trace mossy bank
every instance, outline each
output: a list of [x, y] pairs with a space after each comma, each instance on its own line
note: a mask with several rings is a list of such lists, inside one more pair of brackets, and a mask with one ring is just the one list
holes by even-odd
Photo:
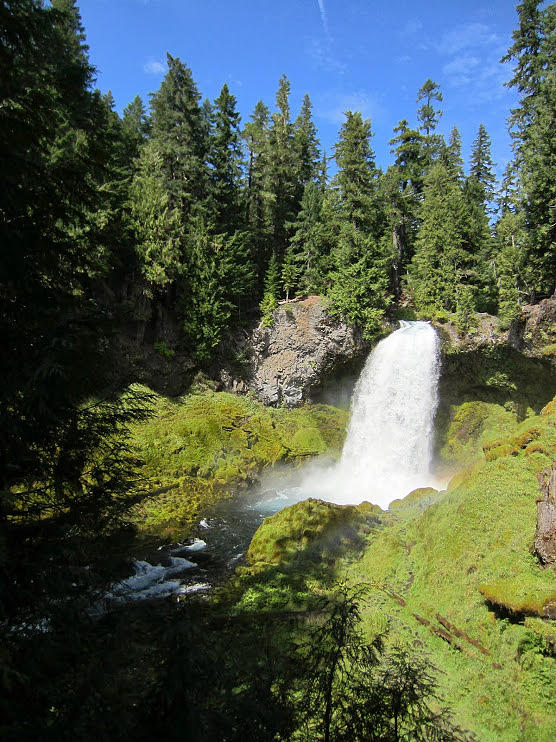
[[154, 533], [170, 538], [186, 535], [203, 507], [237, 488], [255, 481], [262, 470], [280, 461], [299, 462], [316, 455], [338, 457], [343, 444], [348, 412], [326, 405], [309, 405], [291, 410], [284, 408], [268, 408], [250, 397], [205, 389], [177, 398], [154, 397], [152, 418], [132, 429], [132, 441], [144, 464], [142, 469], [152, 493], [134, 508], [134, 520], [143, 533]]
[[362, 619], [368, 636], [387, 631], [388, 641], [424, 653], [440, 671], [438, 678], [442, 694], [454, 712], [456, 721], [483, 741], [517, 740], [548, 742], [556, 737], [556, 710], [553, 692], [556, 682], [554, 651], [556, 640], [556, 570], [542, 566], [534, 552], [538, 474], [556, 458], [556, 402], [546, 406], [540, 415], [533, 415], [518, 424], [512, 412], [481, 402], [487, 409], [461, 406], [452, 423], [453, 435], [458, 438], [457, 422], [474, 443], [467, 451], [474, 464], [457, 475], [444, 492], [422, 489], [392, 504], [387, 514], [370, 505], [343, 508], [313, 501], [296, 505], [267, 520], [255, 535], [248, 553], [252, 564], [239, 575], [237, 607], [242, 610], [288, 600], [288, 606], [308, 606], [338, 578], [370, 586]]

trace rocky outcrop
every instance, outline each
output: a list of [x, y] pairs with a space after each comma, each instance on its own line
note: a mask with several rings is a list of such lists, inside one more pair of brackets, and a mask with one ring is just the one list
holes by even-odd
[[537, 503], [537, 525], [535, 539], [535, 549], [539, 558], [543, 564], [553, 564], [556, 560], [556, 462], [554, 462], [551, 469], [544, 470], [539, 476], [539, 482], [542, 496]]
[[470, 329], [461, 333], [453, 322], [448, 320], [432, 322], [441, 337], [443, 347], [449, 351], [471, 351], [494, 345], [506, 345], [512, 347], [520, 353], [530, 358], [544, 358], [556, 366], [556, 298], [541, 300], [538, 304], [523, 306], [520, 318], [508, 329], [503, 329], [497, 316], [486, 313], [474, 313]]
[[522, 315], [521, 319], [510, 332], [509, 341], [517, 350], [528, 356], [548, 359], [556, 367], [556, 298], [552, 298], [545, 299], [534, 305], [525, 305], [522, 309]]
[[235, 352], [236, 358], [241, 358], [243, 368], [238, 378], [237, 370], [228, 365], [219, 373], [226, 388], [233, 391], [253, 391], [264, 404], [276, 406], [280, 405], [295, 406], [311, 399], [313, 390], [328, 376], [332, 375], [336, 369], [367, 352], [368, 346], [357, 331], [340, 320], [331, 318], [322, 299], [316, 296], [311, 296], [305, 299], [282, 303], [273, 315], [273, 324], [267, 328], [259, 325], [245, 335]]

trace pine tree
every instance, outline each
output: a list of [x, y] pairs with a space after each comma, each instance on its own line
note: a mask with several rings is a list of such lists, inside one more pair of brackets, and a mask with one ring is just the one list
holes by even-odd
[[317, 178], [319, 166], [319, 145], [316, 127], [312, 119], [312, 103], [307, 93], [304, 97], [299, 115], [293, 125], [295, 154], [298, 186], [299, 190], [298, 198], [300, 202], [305, 186], [311, 181]]
[[236, 97], [230, 94], [228, 87], [225, 83], [218, 98], [214, 101], [213, 112], [214, 127], [211, 138], [210, 153], [209, 160], [212, 167], [211, 176], [212, 197], [216, 214], [216, 231], [231, 234], [241, 226], [242, 218], [241, 189], [242, 161], [241, 141], [239, 128], [240, 118], [239, 114], [236, 110]]
[[251, 116], [251, 120], [244, 126], [243, 137], [248, 149], [246, 212], [248, 229], [256, 251], [256, 260], [258, 276], [262, 277], [269, 258], [267, 232], [268, 221], [266, 217], [268, 202], [266, 196], [265, 186], [268, 175], [268, 149], [270, 112], [266, 105], [259, 99]]
[[449, 141], [445, 151], [444, 160], [447, 168], [454, 178], [461, 182], [464, 178], [463, 161], [461, 149], [462, 149], [462, 145], [461, 136], [457, 127], [455, 125], [451, 131]]
[[421, 223], [417, 237], [415, 253], [410, 270], [415, 303], [419, 310], [432, 312], [444, 310], [456, 310], [458, 291], [460, 285], [474, 285], [476, 257], [469, 249], [466, 232], [468, 228], [468, 211], [461, 189], [443, 164], [437, 162], [432, 168], [425, 181], [425, 196], [421, 211]]
[[131, 161], [138, 157], [141, 147], [146, 140], [150, 127], [146, 109], [141, 98], [138, 94], [123, 110], [122, 127], [122, 131], [127, 150], [127, 157]]
[[280, 295], [280, 288], [281, 284], [280, 277], [280, 268], [274, 253], [271, 257], [264, 279], [264, 290], [263, 297], [260, 304], [261, 316], [261, 322], [262, 326], [268, 326], [272, 324], [273, 320], [272, 314], [278, 305], [278, 299]]
[[184, 261], [183, 245], [185, 228], [181, 214], [177, 205], [173, 206], [170, 193], [164, 186], [163, 159], [157, 148], [155, 142], [150, 140], [142, 150], [139, 161], [139, 167], [131, 185], [130, 194], [130, 222], [135, 235], [136, 242], [135, 247], [139, 263], [140, 271], [150, 286], [150, 291], [163, 289], [174, 283], [182, 273]]
[[425, 139], [425, 147], [427, 166], [429, 167], [440, 151], [441, 139], [436, 137], [433, 133], [443, 112], [439, 109], [435, 109], [433, 101], [442, 102], [443, 98], [439, 85], [428, 78], [418, 92], [417, 98], [417, 102], [424, 101], [423, 105], [417, 110], [417, 117], [421, 124], [421, 129], [424, 133]]
[[392, 289], [396, 299], [400, 298], [402, 291], [402, 277], [413, 255], [415, 236], [418, 224], [417, 217], [419, 209], [419, 203], [411, 184], [399, 166], [391, 166], [380, 179], [379, 188], [385, 215], [386, 229], [382, 237], [382, 242], [385, 252], [391, 255]]
[[158, 91], [151, 96], [151, 106], [152, 110], [150, 143], [160, 158], [160, 165], [158, 172], [162, 180], [163, 187], [168, 194], [170, 207], [178, 209], [185, 225], [190, 216], [205, 204], [208, 193], [207, 146], [205, 118], [199, 104], [200, 96], [190, 70], [178, 59], [167, 54], [168, 71]]
[[376, 192], [378, 174], [370, 141], [372, 136], [370, 120], [363, 120], [360, 113], [348, 111], [345, 115], [346, 119], [341, 128], [338, 141], [335, 147], [335, 155], [338, 171], [333, 180], [333, 186], [339, 190], [344, 217], [355, 230], [362, 230], [368, 234], [376, 225], [377, 218], [374, 199]]
[[276, 99], [277, 110], [272, 116], [272, 125], [269, 136], [268, 157], [268, 175], [265, 189], [268, 206], [267, 218], [273, 253], [280, 259], [285, 251], [288, 239], [286, 224], [295, 218], [299, 205], [299, 190], [296, 180], [296, 162], [293, 129], [290, 119], [290, 108], [289, 104], [290, 84], [285, 75], [280, 78]]
[[323, 204], [324, 196], [318, 184], [314, 181], [310, 181], [306, 185], [297, 218], [291, 225], [291, 231], [292, 235], [287, 254], [291, 253], [296, 264], [300, 269], [299, 285], [302, 290], [310, 292], [322, 290], [323, 286], [323, 274], [325, 270], [322, 263], [323, 256], [330, 251], [330, 244], [327, 240], [326, 229], [323, 217]]
[[281, 275], [282, 283], [286, 297], [286, 301], [289, 301], [290, 291], [294, 290], [298, 284], [300, 272], [300, 268], [297, 264], [296, 257], [291, 248], [287, 248], [281, 270]]
[[491, 148], [491, 140], [483, 124], [481, 122], [477, 136], [473, 143], [471, 153], [470, 178], [477, 184], [481, 202], [486, 205], [494, 199], [496, 178], [494, 172], [495, 165], [492, 160], [490, 148]]
[[556, 74], [554, 62], [554, 40], [556, 36], [556, 8], [553, 3], [542, 9], [538, 0], [524, 0], [517, 8], [520, 27], [513, 32], [513, 43], [502, 61], [515, 63], [514, 74], [508, 85], [516, 88], [521, 97], [519, 107], [513, 110], [510, 121], [510, 130], [514, 141], [516, 164], [520, 174], [523, 197], [522, 205], [529, 237], [527, 247], [532, 279], [530, 298], [534, 299], [537, 294], [553, 294], [556, 285], [556, 169], [553, 165], [556, 160]]
[[235, 312], [239, 318], [242, 300], [252, 295], [254, 283], [254, 272], [250, 257], [250, 250], [246, 235], [237, 232], [231, 237], [225, 234], [215, 235], [205, 224], [201, 215], [192, 218], [186, 237], [188, 272], [187, 288], [179, 295], [184, 321], [184, 330], [192, 345], [196, 359], [203, 363], [210, 360]]
[[410, 185], [417, 196], [422, 192], [426, 166], [426, 158], [424, 152], [424, 145], [422, 133], [414, 129], [410, 129], [407, 120], [403, 119], [393, 131], [398, 135], [389, 141], [392, 148], [391, 152], [396, 155], [395, 164], [403, 181], [403, 189]]
[[[110, 109], [110, 101], [91, 91], [92, 75], [80, 17], [74, 2], [55, 2], [49, 5], [31, 0], [15, 0], [1, 7], [0, 139], [0, 173], [4, 187], [0, 194], [0, 327], [4, 350], [0, 364], [2, 387], [0, 393], [0, 491], [0, 540], [10, 552], [4, 555], [0, 591], [7, 596], [13, 584], [10, 564], [17, 564], [21, 586], [16, 609], [34, 621], [49, 615], [56, 605], [68, 606], [68, 556], [72, 539], [86, 533], [97, 538], [114, 527], [134, 490], [134, 459], [125, 441], [125, 424], [141, 414], [132, 396], [120, 404], [111, 385], [112, 366], [107, 349], [106, 317], [95, 300], [94, 284], [106, 276], [112, 257], [105, 243], [104, 225], [96, 219], [105, 212], [103, 188], [113, 182], [110, 133], [117, 130], [116, 114]], [[39, 555], [43, 537], [52, 550], [47, 572]], [[31, 529], [39, 523], [30, 553], [31, 531], [21, 540], [20, 523]], [[26, 586], [41, 582], [40, 594]], [[26, 551], [23, 559], [15, 552], [21, 546]], [[63, 543], [63, 558], [55, 550]], [[6, 529], [12, 530], [9, 540], [4, 538]]]

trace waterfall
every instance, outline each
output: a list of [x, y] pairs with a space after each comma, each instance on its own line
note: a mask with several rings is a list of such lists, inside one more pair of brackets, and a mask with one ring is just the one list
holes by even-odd
[[[401, 322], [401, 327], [379, 343], [369, 356], [355, 389], [352, 401], [351, 417], [341, 459], [337, 466], [324, 477], [325, 481], [318, 485], [324, 499], [338, 503], [353, 504], [366, 500], [385, 508], [395, 499], [403, 497], [416, 488], [436, 485], [431, 469], [439, 367], [439, 342], [434, 328], [426, 322]], [[311, 489], [316, 489], [314, 480]]]

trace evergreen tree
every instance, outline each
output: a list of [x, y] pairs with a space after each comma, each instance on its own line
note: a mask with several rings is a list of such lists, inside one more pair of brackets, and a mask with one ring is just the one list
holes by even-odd
[[171, 194], [164, 186], [163, 159], [156, 147], [156, 143], [150, 140], [141, 152], [138, 169], [131, 185], [130, 194], [130, 223], [135, 235], [136, 242], [135, 247], [141, 272], [150, 286], [151, 291], [165, 289], [175, 282], [182, 273], [184, 261], [183, 245], [185, 228], [181, 214], [177, 205], [172, 206]]
[[297, 171], [293, 130], [290, 120], [290, 108], [289, 104], [290, 84], [285, 75], [280, 78], [276, 99], [277, 110], [272, 116], [272, 125], [269, 136], [268, 157], [268, 172], [265, 191], [268, 204], [268, 228], [273, 252], [280, 260], [287, 245], [287, 231], [286, 224], [295, 218], [298, 208], [299, 190], [295, 175]]
[[496, 226], [497, 251], [496, 256], [495, 272], [498, 291], [498, 312], [502, 327], [509, 327], [521, 314], [520, 306], [526, 293], [530, 291], [531, 282], [530, 267], [527, 262], [526, 233], [523, 213], [506, 210], [499, 220]]
[[290, 290], [291, 291], [297, 287], [300, 273], [300, 268], [297, 264], [296, 257], [291, 248], [287, 248], [281, 270], [281, 275], [282, 283], [286, 297], [286, 301], [289, 301]]
[[[71, 617], [70, 582], [77, 580], [85, 592], [85, 581], [68, 572], [68, 559], [72, 559], [72, 540], [85, 533], [97, 539], [118, 525], [131, 495], [139, 489], [134, 470], [136, 462], [126, 442], [126, 424], [142, 414], [135, 398], [120, 403], [114, 389], [108, 348], [107, 318], [95, 300], [95, 284], [105, 277], [112, 259], [99, 218], [106, 209], [102, 187], [112, 183], [114, 172], [105, 164], [113, 143], [106, 139], [118, 127], [109, 100], [91, 91], [92, 77], [80, 16], [73, 2], [55, 2], [48, 6], [33, 0], [13, 0], [0, 11], [1, 62], [0, 91], [0, 173], [5, 186], [0, 193], [0, 324], [4, 350], [0, 364], [2, 387], [0, 394], [0, 539], [4, 550], [0, 580], [2, 622], [5, 628], [48, 618], [58, 611]], [[73, 628], [66, 617], [64, 637], [71, 644]], [[10, 597], [15, 582], [20, 586], [16, 603]], [[40, 667], [43, 678], [51, 671]], [[41, 550], [49, 550], [48, 561]]]
[[127, 150], [127, 156], [130, 161], [135, 160], [139, 155], [141, 147], [145, 142], [149, 132], [149, 122], [146, 109], [141, 98], [138, 94], [123, 110], [122, 127], [122, 131]]
[[395, 164], [402, 179], [402, 188], [404, 189], [410, 184], [416, 195], [421, 195], [426, 166], [426, 159], [423, 148], [423, 136], [416, 129], [410, 129], [407, 120], [403, 119], [393, 131], [398, 135], [389, 142], [392, 147], [397, 146], [390, 151], [396, 155]]
[[237, 232], [231, 237], [225, 234], [215, 235], [205, 224], [201, 216], [196, 216], [191, 221], [186, 237], [188, 273], [187, 287], [180, 294], [186, 336], [192, 341], [195, 357], [201, 362], [209, 362], [235, 312], [239, 314], [242, 300], [253, 293], [254, 273], [250, 257], [250, 250], [246, 235]]
[[424, 101], [422, 105], [417, 112], [417, 117], [421, 124], [420, 128], [424, 132], [425, 140], [425, 147], [427, 166], [429, 167], [438, 154], [440, 149], [441, 139], [436, 137], [433, 133], [443, 112], [439, 109], [435, 109], [433, 101], [442, 102], [443, 98], [439, 85], [428, 78], [418, 92], [417, 98], [417, 102]]
[[457, 127], [455, 125], [451, 131], [449, 141], [445, 151], [444, 161], [448, 170], [456, 180], [461, 182], [464, 178], [463, 161], [461, 149], [462, 147], [461, 136]]
[[342, 316], [350, 323], [361, 327], [365, 338], [372, 339], [380, 334], [382, 320], [390, 301], [389, 288], [390, 255], [386, 253], [381, 242], [377, 242], [371, 237], [366, 238], [359, 232], [351, 232], [340, 238], [340, 255], [342, 254], [341, 245], [342, 240], [348, 240], [352, 259], [348, 261], [337, 260], [337, 269], [332, 271], [329, 278], [330, 282], [327, 295], [331, 305], [329, 311], [332, 316]]
[[512, 111], [510, 122], [523, 195], [523, 207], [528, 235], [527, 251], [533, 280], [530, 297], [534, 299], [537, 294], [553, 294], [556, 284], [556, 169], [554, 165], [556, 158], [556, 74], [554, 62], [554, 40], [556, 36], [556, 8], [553, 3], [543, 8], [538, 0], [525, 0], [517, 6], [519, 26], [513, 33], [513, 43], [502, 61], [515, 63], [514, 74], [508, 85], [515, 87], [521, 96], [519, 107]]
[[360, 113], [347, 111], [346, 119], [341, 128], [335, 150], [335, 155], [338, 171], [333, 180], [333, 186], [339, 190], [345, 220], [351, 224], [354, 230], [361, 230], [369, 234], [377, 222], [375, 198], [378, 174], [370, 141], [372, 136], [370, 120], [363, 120]]
[[280, 295], [281, 284], [280, 275], [280, 268], [275, 255], [273, 254], [270, 259], [264, 280], [264, 291], [262, 300], [260, 304], [261, 316], [261, 322], [262, 326], [268, 326], [272, 324], [273, 319], [272, 314], [278, 305], [278, 299]]
[[216, 231], [231, 234], [240, 226], [242, 221], [241, 190], [242, 160], [241, 142], [239, 128], [240, 117], [236, 109], [236, 98], [230, 94], [228, 87], [225, 83], [218, 98], [214, 101], [213, 112], [214, 127], [212, 134], [209, 160], [211, 165], [212, 197], [214, 201], [214, 208], [217, 215], [216, 222]]
[[458, 290], [459, 285], [474, 285], [476, 261], [476, 257], [470, 249], [467, 239], [468, 225], [468, 210], [461, 190], [443, 164], [436, 163], [425, 180], [425, 196], [421, 211], [421, 223], [417, 237], [415, 253], [410, 271], [415, 303], [418, 309], [424, 311], [455, 310], [457, 302]]
[[386, 254], [391, 254], [392, 278], [391, 283], [393, 292], [396, 299], [400, 298], [402, 290], [402, 277], [413, 254], [415, 235], [418, 226], [417, 219], [419, 203], [411, 184], [398, 166], [391, 166], [380, 180], [380, 187], [381, 201], [384, 206], [386, 229], [382, 237], [382, 243]]
[[312, 119], [312, 104], [309, 95], [305, 94], [300, 112], [293, 126], [295, 151], [298, 186], [299, 190], [298, 198], [300, 202], [305, 186], [311, 181], [317, 178], [319, 166], [319, 145], [316, 127]]
[[495, 187], [496, 179], [494, 173], [494, 164], [491, 157], [491, 140], [483, 124], [481, 122], [477, 136], [473, 143], [471, 153], [470, 178], [473, 179], [478, 186], [478, 192], [481, 196], [480, 200], [485, 205], [493, 200], [495, 193]]
[[248, 153], [247, 176], [247, 222], [250, 235], [256, 250], [256, 262], [258, 275], [262, 277], [269, 258], [268, 252], [267, 227], [267, 220], [266, 215], [268, 203], [265, 189], [268, 172], [268, 163], [269, 155], [268, 151], [270, 112], [263, 102], [259, 100], [251, 116], [251, 120], [245, 125], [243, 136], [247, 146]]
[[157, 171], [162, 182], [162, 186], [169, 196], [169, 207], [178, 209], [184, 224], [188, 221], [189, 217], [205, 204], [208, 193], [208, 174], [206, 162], [207, 152], [206, 123], [199, 104], [200, 96], [190, 70], [179, 59], [167, 54], [168, 71], [158, 91], [151, 96], [151, 106], [152, 110], [150, 143], [160, 160], [160, 164]]
[[291, 234], [290, 243], [287, 254], [291, 254], [291, 258], [299, 268], [299, 285], [302, 290], [310, 292], [322, 290], [323, 286], [323, 275], [325, 271], [322, 261], [323, 256], [330, 251], [330, 245], [327, 241], [326, 229], [323, 218], [323, 203], [324, 197], [318, 184], [314, 181], [309, 181], [306, 185], [297, 218], [291, 225]]

